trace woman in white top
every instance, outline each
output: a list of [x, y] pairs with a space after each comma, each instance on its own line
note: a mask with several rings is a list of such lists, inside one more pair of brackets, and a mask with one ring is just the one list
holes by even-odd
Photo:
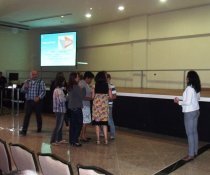
[[187, 86], [183, 94], [183, 98], [182, 102], [177, 96], [174, 100], [175, 103], [182, 106], [182, 111], [184, 114], [184, 123], [186, 132], [188, 139], [188, 155], [182, 159], [185, 161], [189, 161], [192, 160], [196, 155], [197, 157], [198, 149], [198, 135], [197, 128], [198, 118], [200, 114], [199, 109], [199, 103], [201, 87], [200, 79], [198, 75], [195, 71], [192, 70], [188, 72], [186, 80], [187, 80]]

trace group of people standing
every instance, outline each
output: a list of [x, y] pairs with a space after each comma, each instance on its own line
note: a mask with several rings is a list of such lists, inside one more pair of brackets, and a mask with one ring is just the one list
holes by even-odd
[[[70, 119], [70, 128], [69, 141], [72, 146], [81, 146], [80, 141], [87, 142], [91, 139], [87, 137], [86, 133], [87, 125], [91, 123], [95, 125], [96, 137], [96, 143], [100, 145], [100, 131], [104, 138], [104, 144], [108, 144], [108, 124], [110, 127], [110, 138], [115, 139], [115, 128], [112, 116], [112, 107], [113, 101], [116, 97], [116, 91], [115, 86], [110, 83], [111, 76], [104, 71], [98, 72], [95, 77], [95, 84], [92, 88], [90, 85], [94, 77], [93, 73], [88, 71], [84, 73], [83, 79], [80, 79], [80, 74], [77, 72], [71, 72], [69, 76], [69, 80], [67, 84], [64, 75], [61, 71], [56, 76], [56, 78], [53, 82], [53, 111], [56, 117], [56, 124], [51, 139], [51, 143], [54, 145], [58, 145], [61, 143], [65, 143], [66, 141], [62, 139], [62, 130], [65, 117], [68, 125], [68, 115]], [[197, 73], [193, 70], [188, 72], [186, 79], [187, 86], [183, 94], [182, 100], [177, 97], [173, 101], [181, 106], [184, 114], [184, 123], [188, 141], [189, 148], [188, 155], [182, 160], [187, 161], [193, 160], [198, 155], [198, 134], [197, 129], [198, 119], [200, 114], [199, 109], [199, 103], [201, 87], [200, 79]], [[37, 132], [42, 132], [42, 123], [41, 112], [42, 100], [46, 93], [44, 81], [38, 78], [38, 74], [35, 70], [30, 73], [31, 76], [29, 80], [26, 80], [21, 89], [25, 94], [26, 102], [25, 116], [23, 122], [23, 127], [19, 134], [26, 135], [32, 110], [34, 109], [36, 113], [37, 123]]]
[[[104, 144], [108, 144], [108, 131], [107, 127], [110, 122], [111, 124], [111, 139], [114, 139], [115, 135], [115, 129], [112, 116], [111, 114], [112, 110], [109, 110], [109, 101], [112, 105], [112, 101], [116, 96], [116, 91], [114, 86], [108, 83], [110, 78], [111, 80], [111, 76], [104, 71], [98, 72], [95, 78], [95, 84], [92, 88], [90, 85], [94, 78], [94, 74], [89, 71], [84, 73], [83, 79], [80, 79], [80, 74], [77, 72], [70, 72], [69, 79], [68, 83], [65, 83], [65, 79], [63, 74], [56, 76], [56, 79], [54, 85], [55, 88], [53, 92], [53, 112], [55, 112], [56, 118], [56, 126], [54, 130], [52, 135], [51, 142], [54, 146], [65, 142], [62, 138], [62, 130], [64, 118], [66, 112], [66, 108], [68, 109], [67, 118], [70, 117], [69, 141], [72, 146], [78, 147], [82, 145], [81, 142], [89, 142], [90, 138], [86, 136], [87, 125], [91, 123], [95, 125], [96, 131], [97, 144], [100, 144], [100, 128], [102, 127], [104, 138]], [[66, 95], [64, 94], [66, 90]], [[93, 102], [91, 106], [91, 101]], [[92, 105], [92, 110], [90, 109]], [[109, 115], [111, 117], [109, 120]]]
[[[110, 129], [111, 133], [110, 138], [113, 139], [115, 138], [115, 128], [112, 116], [112, 107], [113, 101], [116, 97], [116, 90], [114, 86], [110, 84], [111, 76], [104, 71], [98, 72], [95, 78], [95, 85], [91, 87], [92, 80], [94, 79], [94, 74], [88, 70], [84, 75], [81, 80], [81, 75], [77, 72], [72, 72], [70, 73], [68, 82], [66, 82], [63, 72], [58, 72], [54, 81], [52, 81], [51, 89], [53, 98], [53, 111], [56, 117], [56, 124], [51, 137], [50, 141], [52, 145], [58, 145], [62, 143], [67, 143], [62, 137], [62, 131], [64, 120], [68, 126], [70, 122], [69, 137], [69, 143], [73, 146], [77, 147], [81, 146], [81, 142], [87, 142], [91, 139], [86, 136], [87, 125], [91, 123], [95, 125], [96, 131], [97, 144], [100, 144], [100, 131], [102, 130], [104, 138], [104, 144], [108, 144], [108, 124], [110, 124]], [[46, 90], [44, 81], [38, 78], [38, 72], [34, 69], [30, 74], [30, 79], [26, 80], [23, 85], [21, 91], [25, 93], [26, 102], [25, 111], [25, 116], [23, 122], [23, 126], [20, 134], [25, 136], [27, 133], [29, 123], [32, 112], [34, 110], [36, 114], [37, 124], [37, 132], [42, 132], [42, 119], [41, 114], [42, 100], [46, 94]]]

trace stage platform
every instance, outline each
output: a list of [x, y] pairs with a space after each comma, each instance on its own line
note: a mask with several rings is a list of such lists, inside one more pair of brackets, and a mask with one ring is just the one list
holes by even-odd
[[[174, 103], [173, 99], [177, 96], [181, 98], [184, 90], [162, 89], [133, 88], [121, 88], [117, 87], [117, 98], [114, 102], [113, 111], [113, 117], [115, 122], [117, 126], [138, 130], [173, 136], [180, 137], [186, 137], [184, 126], [183, 115], [181, 106]], [[201, 140], [210, 142], [210, 126], [209, 128], [210, 120], [210, 89], [203, 89], [201, 93], [200, 106], [200, 113], [198, 129], [199, 133], [199, 137]]]
[[[134, 96], [139, 97], [148, 95], [146, 96], [151, 97], [157, 97], [164, 98], [164, 97], [168, 99], [168, 98], [177, 97], [175, 96], [181, 97], [183, 93], [184, 90], [178, 89], [163, 89], [145, 88], [131, 88], [121, 87], [117, 87], [117, 89], [118, 95], [123, 96]], [[203, 88], [201, 92], [201, 101], [210, 101], [210, 88]]]

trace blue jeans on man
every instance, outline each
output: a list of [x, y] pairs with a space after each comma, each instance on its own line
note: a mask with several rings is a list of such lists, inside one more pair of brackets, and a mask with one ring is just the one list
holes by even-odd
[[[110, 139], [115, 139], [115, 128], [112, 112], [112, 107], [113, 106], [109, 105], [109, 113], [108, 122], [110, 134]], [[100, 128], [100, 136], [105, 136], [103, 134], [103, 130], [101, 126]]]
[[112, 110], [112, 106], [109, 106], [109, 113], [108, 124], [110, 128], [110, 138], [113, 139], [115, 138], [115, 127], [113, 119]]

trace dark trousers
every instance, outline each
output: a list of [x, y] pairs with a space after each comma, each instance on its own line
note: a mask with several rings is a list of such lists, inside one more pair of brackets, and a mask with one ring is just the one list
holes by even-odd
[[78, 109], [73, 109], [73, 110], [71, 109], [70, 125], [70, 135], [69, 133], [70, 138], [69, 139], [71, 144], [76, 143], [80, 142], [79, 141], [79, 138], [80, 134], [83, 124], [83, 118], [82, 109], [80, 108], [76, 108]]
[[64, 121], [66, 126], [68, 127], [69, 126], [70, 118], [71, 114], [70, 109], [67, 109], [67, 110], [64, 116]]
[[37, 127], [37, 131], [40, 132], [42, 128], [42, 118], [41, 114], [42, 108], [42, 101], [40, 100], [39, 102], [35, 102], [32, 100], [27, 100], [25, 106], [25, 116], [24, 118], [22, 131], [26, 133], [27, 132], [30, 119], [31, 115], [34, 109], [36, 115]]
[[64, 113], [57, 112], [55, 113], [56, 119], [56, 125], [53, 132], [51, 139], [51, 143], [58, 142], [62, 140], [62, 132], [64, 117]]

